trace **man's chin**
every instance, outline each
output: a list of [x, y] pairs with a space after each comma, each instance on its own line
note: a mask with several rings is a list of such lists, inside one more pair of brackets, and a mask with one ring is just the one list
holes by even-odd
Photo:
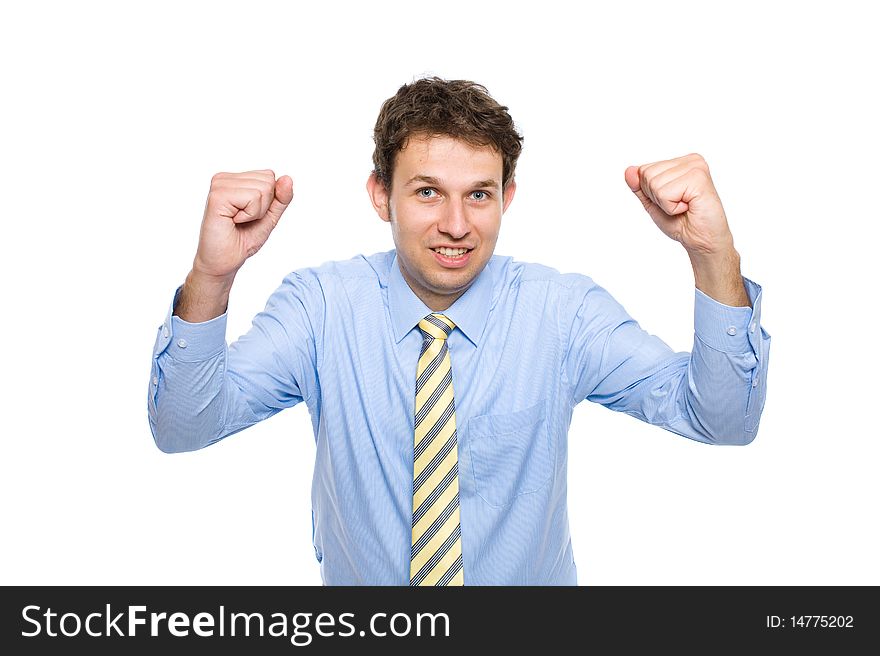
[[458, 270], [450, 270], [434, 271], [432, 275], [428, 278], [434, 293], [443, 294], [453, 294], [462, 292], [471, 286], [478, 275], [480, 271], [476, 271], [471, 267]]

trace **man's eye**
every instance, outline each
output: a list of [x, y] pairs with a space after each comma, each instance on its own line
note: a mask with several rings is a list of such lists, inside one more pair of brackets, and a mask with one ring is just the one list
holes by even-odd
[[475, 200], [480, 201], [485, 200], [489, 197], [488, 196], [487, 192], [483, 191], [475, 191], [471, 194], [474, 199]]
[[437, 192], [432, 188], [422, 188], [417, 191], [418, 195], [424, 198], [431, 198]]

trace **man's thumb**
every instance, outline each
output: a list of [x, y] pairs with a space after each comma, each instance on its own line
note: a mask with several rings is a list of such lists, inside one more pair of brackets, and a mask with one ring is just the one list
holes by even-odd
[[267, 216], [271, 218], [273, 225], [277, 223], [283, 213], [291, 202], [293, 197], [293, 181], [290, 176], [285, 175], [278, 179], [275, 185], [275, 196], [267, 212]]
[[638, 167], [634, 166], [630, 166], [625, 171], [625, 181], [630, 189], [642, 203], [646, 209], [651, 207], [653, 203], [643, 192], [640, 185], [640, 176]]

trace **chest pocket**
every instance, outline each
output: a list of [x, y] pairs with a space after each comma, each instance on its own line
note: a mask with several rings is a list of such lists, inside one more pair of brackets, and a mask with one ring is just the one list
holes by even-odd
[[517, 496], [538, 491], [547, 484], [553, 472], [555, 458], [546, 423], [546, 402], [542, 401], [523, 410], [507, 414], [485, 415], [474, 417], [468, 422], [468, 446], [476, 490], [480, 497], [490, 506], [503, 507], [512, 503]]

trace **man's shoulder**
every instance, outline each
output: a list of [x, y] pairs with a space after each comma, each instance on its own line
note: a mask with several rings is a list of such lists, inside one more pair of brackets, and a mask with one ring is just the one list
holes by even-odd
[[561, 272], [556, 268], [539, 263], [519, 261], [509, 257], [498, 256], [497, 262], [493, 256], [493, 271], [497, 296], [517, 303], [538, 304], [546, 308], [559, 307], [562, 314], [568, 316], [579, 311], [585, 304], [591, 305], [598, 312], [609, 303], [617, 303], [607, 290], [588, 275], [574, 272]]
[[510, 256], [493, 255], [492, 260], [493, 272], [503, 286], [520, 286], [524, 283], [537, 283], [549, 287], [557, 286], [569, 290], [584, 286], [588, 287], [595, 284], [590, 276], [578, 273], [563, 273], [556, 268], [539, 263], [517, 260]]
[[320, 265], [301, 268], [291, 272], [288, 276], [299, 279], [309, 284], [325, 284], [330, 282], [362, 279], [375, 281], [384, 287], [394, 254], [394, 250], [369, 255], [358, 254], [346, 260], [340, 260], [326, 261]]

